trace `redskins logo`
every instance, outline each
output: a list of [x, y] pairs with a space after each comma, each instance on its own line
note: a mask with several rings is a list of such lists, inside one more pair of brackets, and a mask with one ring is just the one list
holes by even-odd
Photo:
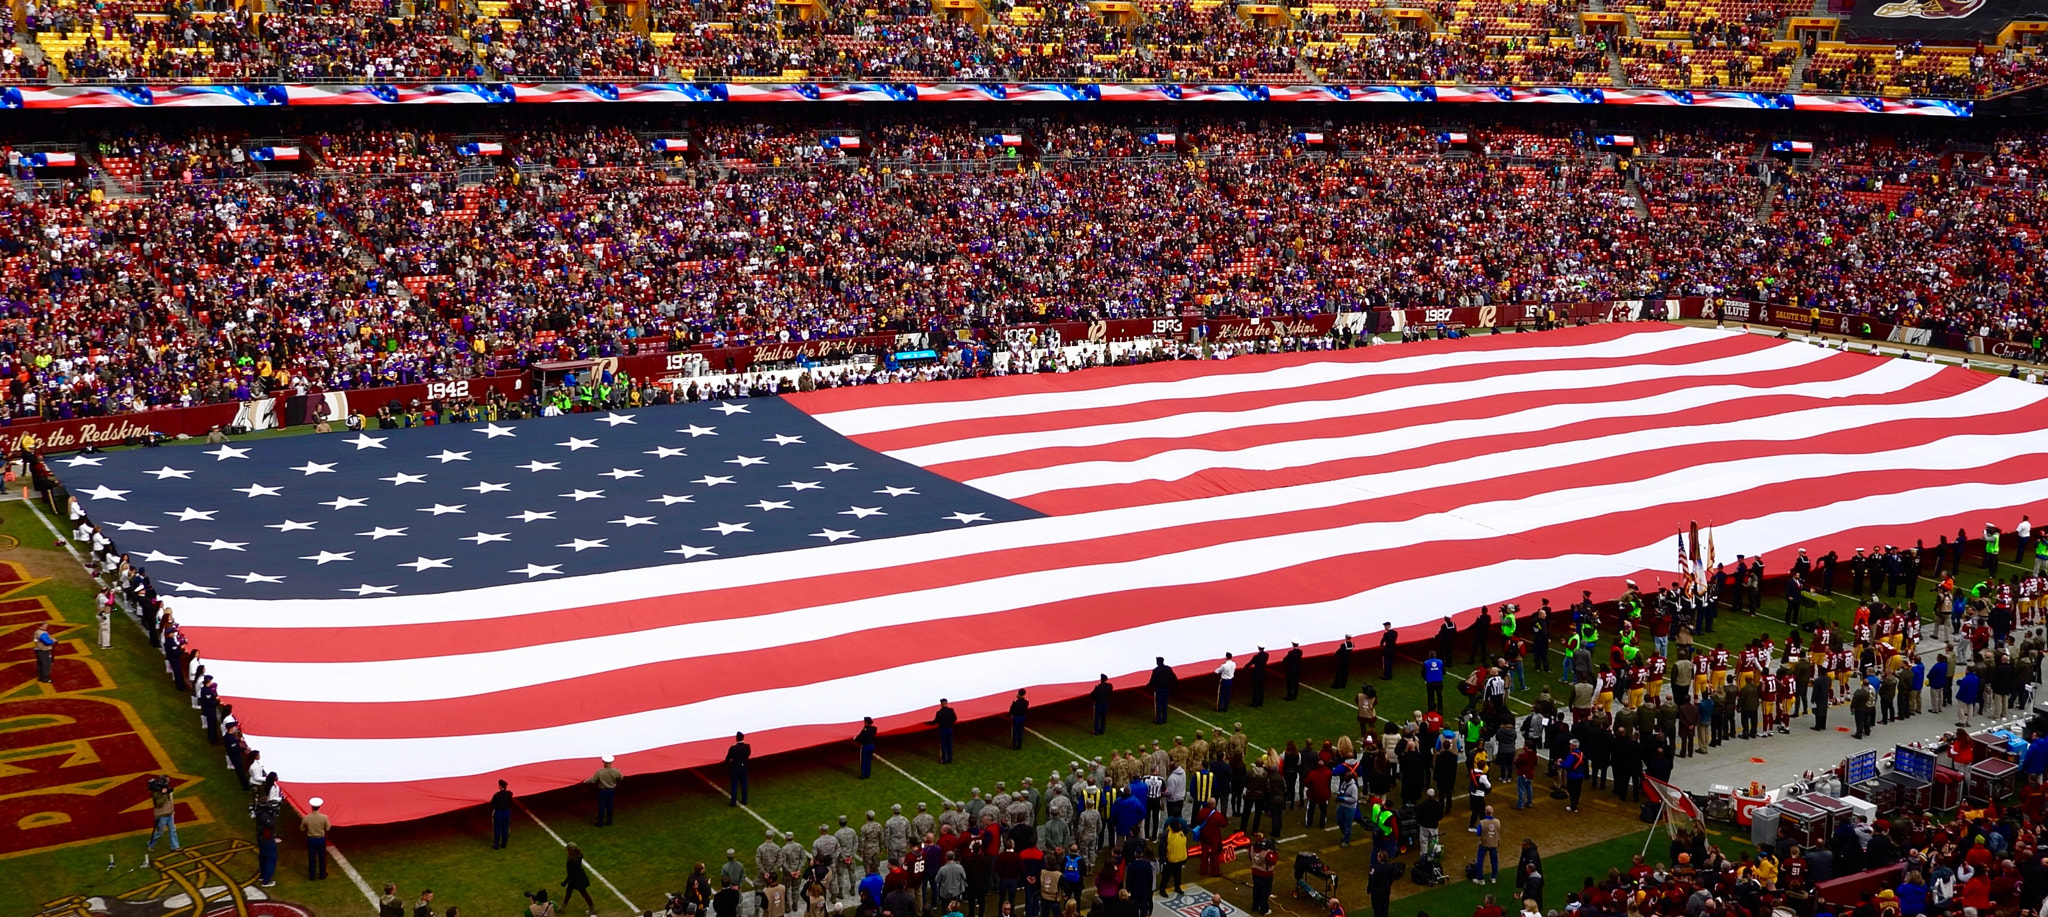
[[1878, 7], [1873, 15], [1883, 18], [1958, 19], [1968, 17], [1982, 8], [1986, 0], [1893, 0]]

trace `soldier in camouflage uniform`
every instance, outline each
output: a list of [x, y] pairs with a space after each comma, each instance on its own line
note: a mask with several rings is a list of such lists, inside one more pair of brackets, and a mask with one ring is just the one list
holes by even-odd
[[967, 820], [960, 804], [949, 802], [944, 805], [938, 820], [942, 828], [951, 828], [955, 834], [964, 834], [968, 826]]
[[915, 838], [923, 838], [936, 832], [936, 818], [927, 812], [927, 804], [920, 802], [917, 806], [917, 814], [911, 818], [910, 823], [911, 836]]
[[979, 818], [981, 811], [986, 805], [986, 801], [982, 797], [982, 790], [978, 787], [971, 789], [970, 798], [961, 805], [967, 817], [969, 827], [978, 827], [980, 823]]
[[910, 847], [909, 821], [902, 813], [901, 804], [891, 805], [892, 815], [883, 823], [884, 847], [889, 857], [901, 861]]
[[756, 876], [780, 875], [782, 871], [782, 847], [778, 842], [779, 836], [773, 829], [766, 831], [764, 842], [756, 849], [757, 869]]
[[1211, 745], [1206, 739], [1203, 731], [1197, 730], [1194, 741], [1189, 744], [1189, 764], [1188, 768], [1190, 772], [1200, 769], [1201, 764], [1205, 763], [1210, 759], [1211, 751]]
[[878, 870], [881, 862], [884, 844], [884, 829], [882, 824], [876, 821], [876, 813], [869, 809], [866, 813], [866, 821], [858, 829], [859, 842], [858, 849], [864, 868], [869, 871]]
[[811, 860], [810, 854], [791, 832], [784, 835], [785, 842], [781, 849], [781, 864], [785, 881], [793, 889], [801, 889], [801, 880]]
[[833, 837], [836, 843], [837, 856], [833, 863], [833, 886], [827, 891], [834, 902], [844, 901], [853, 897], [853, 891], [863, 872], [858, 854], [860, 845], [858, 832], [848, 824], [848, 816], [841, 815]]

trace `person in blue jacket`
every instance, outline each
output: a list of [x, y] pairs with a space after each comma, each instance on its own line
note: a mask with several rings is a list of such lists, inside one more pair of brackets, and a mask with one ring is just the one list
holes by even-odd
[[1139, 794], [1144, 792], [1138, 788], [1145, 786], [1143, 781], [1133, 781], [1131, 790], [1127, 792], [1112, 805], [1112, 817], [1119, 840], [1133, 836], [1139, 826], [1145, 821], [1147, 814], [1147, 804]]
[[2048, 734], [2036, 730], [2022, 758], [2022, 770], [2037, 784], [2044, 777], [2048, 777]]
[[1958, 725], [1969, 726], [1970, 717], [1982, 700], [1981, 680], [1973, 666], [1967, 669], [1955, 687], [1955, 696], [1958, 712]]
[[1946, 654], [1938, 654], [1936, 661], [1927, 671], [1927, 684], [1931, 694], [1931, 704], [1932, 712], [1942, 712], [1952, 701], [1952, 682], [1949, 662]]
[[1426, 710], [1433, 712], [1441, 712], [1443, 708], [1443, 686], [1445, 675], [1445, 663], [1433, 649], [1423, 663], [1423, 678], [1425, 683], [1427, 703]]

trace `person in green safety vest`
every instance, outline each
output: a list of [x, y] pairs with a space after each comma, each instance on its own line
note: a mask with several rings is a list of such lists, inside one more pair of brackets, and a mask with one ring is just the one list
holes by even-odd
[[2034, 541], [2034, 563], [2032, 575], [2040, 577], [2043, 573], [2044, 569], [2048, 569], [2048, 537], [2037, 537]]
[[1580, 625], [1579, 636], [1583, 647], [1590, 650], [1597, 647], [1599, 636], [1597, 623], [1589, 618]]
[[1640, 652], [1640, 647], [1631, 642], [1623, 645], [1621, 650], [1624, 661], [1631, 665], [1634, 664]]
[[1510, 604], [1503, 606], [1500, 624], [1500, 628], [1504, 644], [1514, 638], [1517, 629], [1516, 606]]
[[2000, 548], [2000, 531], [1995, 525], [1987, 524], [1984, 529], [1984, 569], [1988, 571], [1995, 570]]
[[1396, 840], [1394, 814], [1376, 797], [1369, 816], [1369, 821], [1374, 831], [1374, 854], [1376, 858], [1382, 850], [1387, 850], [1391, 856], [1396, 850]]

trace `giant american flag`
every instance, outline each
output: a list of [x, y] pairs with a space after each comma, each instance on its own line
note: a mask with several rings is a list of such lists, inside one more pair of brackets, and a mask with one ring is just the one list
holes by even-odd
[[1783, 570], [1798, 546], [1817, 554], [2011, 520], [2048, 494], [2048, 388], [1918, 361], [1882, 359], [1728, 331], [1637, 323], [1426, 343], [928, 384], [883, 385], [517, 422], [289, 438], [59, 458], [59, 476], [158, 586], [294, 802], [318, 795], [342, 824], [409, 819], [483, 801], [501, 776], [529, 789], [575, 783], [605, 754], [634, 774], [716, 763], [738, 729], [764, 754], [847, 739], [865, 714], [893, 730], [925, 721], [941, 695], [969, 716], [998, 714], [1020, 686], [1041, 702], [1083, 694], [1104, 671], [1122, 686], [1141, 684], [1155, 654], [1190, 674], [1261, 643], [1325, 650], [1348, 634], [1476, 614], [1480, 604], [1618, 593], [1622, 579], [1673, 575], [1672, 536], [1688, 520], [1713, 521], [1723, 551], [1767, 554]]

